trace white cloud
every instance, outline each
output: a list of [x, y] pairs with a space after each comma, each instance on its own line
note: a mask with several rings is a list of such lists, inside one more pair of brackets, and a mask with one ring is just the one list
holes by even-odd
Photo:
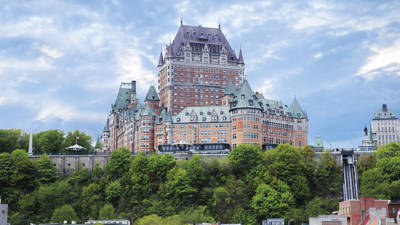
[[0, 105], [5, 105], [7, 102], [7, 98], [6, 97], [0, 96]]
[[59, 119], [66, 122], [73, 120], [79, 121], [100, 122], [104, 120], [104, 115], [99, 113], [95, 112], [86, 111], [77, 109], [75, 106], [63, 102], [52, 100], [42, 101], [38, 102], [37, 114], [34, 120], [38, 120], [44, 122], [50, 121], [55, 119]]
[[[157, 79], [155, 73], [154, 73], [146, 68], [144, 66], [143, 58], [151, 58], [150, 56], [146, 56], [146, 53], [139, 50], [135, 48], [132, 48], [118, 54], [116, 59], [117, 63], [118, 75], [118, 83], [122, 81], [127, 81], [136, 80], [137, 84], [137, 92], [142, 93], [146, 93], [150, 85], [155, 85]], [[152, 61], [154, 65], [155, 65], [155, 61]]]
[[385, 72], [394, 72], [400, 76], [400, 39], [397, 39], [392, 46], [388, 47], [383, 47], [373, 46], [369, 49], [375, 53], [368, 57], [366, 62], [358, 71], [357, 75], [364, 77], [368, 79], [372, 79], [376, 76], [380, 74], [377, 70], [381, 70]]
[[315, 56], [312, 56], [316, 59], [318, 59], [324, 55], [320, 52], [317, 53], [313, 55]]
[[50, 61], [47, 59], [43, 57], [39, 57], [35, 59], [25, 59], [5, 58], [0, 58], [0, 76], [3, 72], [7, 70], [14, 70], [23, 71], [21, 70], [30, 71], [44, 71], [49, 70], [53, 68]]
[[275, 83], [276, 85], [276, 80], [273, 78], [267, 78], [262, 81], [262, 85], [255, 88], [255, 90], [263, 94], [264, 97], [268, 99], [277, 99], [275, 98], [277, 97], [272, 94], [274, 89]]
[[51, 48], [47, 46], [43, 46], [39, 48], [39, 50], [48, 56], [55, 59], [59, 58], [63, 56], [63, 53], [60, 51], [54, 48]]

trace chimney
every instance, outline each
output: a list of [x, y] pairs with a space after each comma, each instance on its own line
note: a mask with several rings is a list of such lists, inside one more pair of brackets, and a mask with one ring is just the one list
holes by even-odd
[[382, 107], [383, 112], [387, 112], [387, 104], [383, 104]]

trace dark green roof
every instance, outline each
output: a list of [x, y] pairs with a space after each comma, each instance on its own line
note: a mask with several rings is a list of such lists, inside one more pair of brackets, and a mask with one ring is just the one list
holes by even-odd
[[295, 97], [289, 109], [289, 111], [292, 115], [293, 117], [300, 118], [307, 118], [307, 115], [306, 114], [302, 109], [296, 98]]
[[154, 86], [151, 86], [149, 89], [149, 90], [146, 96], [145, 101], [149, 101], [147, 100], [154, 101], [160, 101], [160, 99]]
[[106, 132], [109, 132], [110, 131], [109, 126], [109, 119], [107, 119], [106, 124], [104, 128], [105, 133]]
[[247, 80], [244, 80], [239, 90], [235, 93], [233, 102], [232, 103], [231, 108], [253, 108], [262, 109], [261, 106], [262, 103], [259, 100], [251, 88]]
[[229, 81], [226, 88], [225, 87], [224, 94], [223, 93], [224, 97], [226, 95], [234, 95], [236, 91], [236, 90], [233, 84], [232, 83], [231, 79], [229, 79]]
[[113, 108], [114, 111], [118, 112], [121, 110], [125, 109], [129, 106], [130, 102], [130, 98], [131, 94], [134, 90], [133, 86], [132, 88], [132, 83], [121, 83], [117, 97], [115, 103], [112, 108]]

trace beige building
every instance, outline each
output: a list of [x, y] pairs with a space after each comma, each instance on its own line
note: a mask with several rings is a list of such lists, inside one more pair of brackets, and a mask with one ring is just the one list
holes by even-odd
[[373, 134], [373, 138], [376, 142], [378, 146], [389, 143], [394, 142], [400, 142], [400, 122], [397, 116], [393, 111], [388, 109], [386, 104], [382, 104], [382, 109], [376, 111], [373, 118], [371, 122], [371, 131]]

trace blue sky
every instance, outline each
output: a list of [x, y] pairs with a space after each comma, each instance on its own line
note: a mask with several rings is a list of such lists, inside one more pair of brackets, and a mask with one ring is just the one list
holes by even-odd
[[111, 106], [115, 98], [121, 81], [137, 80], [139, 96], [142, 100], [149, 86], [156, 83], [156, 65], [160, 50], [175, 36], [181, 16], [184, 24], [217, 27], [220, 18], [222, 29], [236, 52], [242, 47], [245, 60], [247, 78], [254, 89], [261, 91], [267, 97], [280, 100], [289, 105], [295, 95], [309, 117], [309, 143], [313, 144], [315, 136], [321, 135], [327, 147], [356, 147], [362, 138], [364, 126], [369, 124], [373, 114], [385, 102], [389, 108], [400, 115], [400, 1], [326, 1], [322, 0], [302, 1], [149, 1], [4, 1], [0, 1], [0, 128], [20, 128], [37, 132], [48, 129], [83, 130], [95, 137], [100, 135]]

